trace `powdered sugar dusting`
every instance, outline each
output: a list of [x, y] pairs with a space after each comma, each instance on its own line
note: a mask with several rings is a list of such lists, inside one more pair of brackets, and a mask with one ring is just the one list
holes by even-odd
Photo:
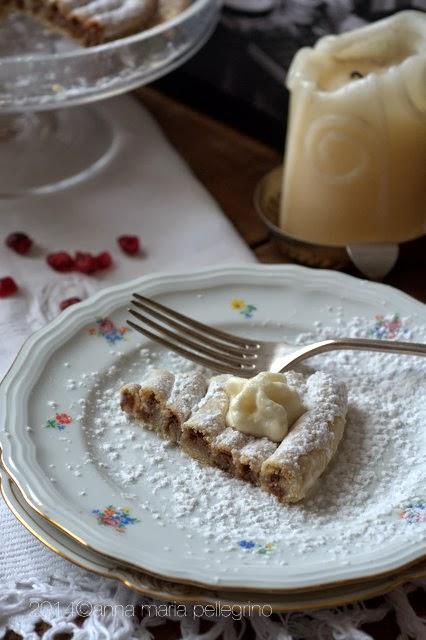
[[[119, 407], [118, 395], [121, 383], [140, 380], [141, 363], [132, 353], [117, 359], [116, 366], [98, 381], [98, 387], [93, 389], [83, 410], [84, 435], [91, 458], [119, 496], [133, 495], [132, 509], [142, 511], [159, 523], [182, 530], [189, 540], [193, 535], [202, 540], [205, 550], [214, 553], [220, 546], [222, 563], [224, 554], [238, 554], [244, 562], [248, 556], [235, 542], [241, 538], [272, 542], [277, 560], [297, 564], [297, 557], [308, 555], [322, 548], [328, 550], [329, 557], [351, 562], [361, 549], [373, 550], [398, 535], [417, 540], [424, 539], [424, 528], [408, 524], [397, 516], [400, 505], [408, 500], [421, 499], [426, 484], [424, 459], [425, 439], [423, 427], [426, 416], [424, 401], [425, 363], [421, 358], [357, 352], [333, 352], [311, 360], [308, 364], [323, 371], [315, 375], [306, 396], [314, 406], [328, 382], [329, 374], [345, 383], [348, 390], [347, 426], [336, 456], [307, 499], [302, 503], [286, 507], [260, 489], [228, 476], [218, 469], [202, 465], [135, 423], [130, 423]], [[299, 343], [343, 335], [354, 337], [371, 335], [371, 321], [355, 318], [346, 324], [338, 316], [335, 328], [317, 325], [312, 333], [298, 336]], [[175, 371], [194, 371], [194, 366], [171, 353], [145, 352], [144, 373], [151, 368], [165, 367]], [[344, 398], [338, 394], [329, 396], [323, 419], [329, 411], [343, 410]], [[410, 339], [426, 340], [426, 329], [410, 329]], [[190, 556], [192, 546], [189, 542], [181, 554]], [[258, 556], [255, 562], [268, 563], [268, 556]], [[321, 420], [315, 423], [321, 430]]]
[[322, 449], [332, 455], [335, 435], [329, 425], [335, 422], [336, 418], [345, 418], [347, 410], [347, 394], [345, 385], [336, 383], [334, 378], [329, 373], [318, 371], [311, 375], [307, 381], [303, 398], [304, 403], [308, 411], [299, 418], [300, 428], [291, 430], [277, 450], [273, 457], [277, 460], [291, 463], [294, 459], [297, 465], [297, 459], [301, 456], [309, 454], [313, 449]]
[[174, 407], [182, 421], [186, 420], [189, 416], [194, 406], [199, 403], [206, 393], [206, 379], [196, 371], [176, 375], [173, 387], [170, 395], [168, 399], [168, 406]]

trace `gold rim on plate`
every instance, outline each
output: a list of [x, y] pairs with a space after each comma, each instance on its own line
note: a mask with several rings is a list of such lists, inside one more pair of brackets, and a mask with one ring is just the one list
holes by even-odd
[[[403, 583], [408, 580], [426, 577], [426, 554], [419, 558], [400, 567], [398, 571], [390, 571], [378, 573], [373, 576], [357, 579], [343, 580], [325, 584], [321, 583], [314, 586], [291, 589], [258, 589], [255, 593], [282, 594], [301, 594], [330, 589], [366, 583], [374, 579], [384, 579], [399, 575], [404, 572], [414, 571], [418, 564], [422, 565], [422, 574], [404, 578]], [[17, 481], [4, 462], [2, 450], [0, 446], [0, 470], [3, 470], [17, 488], [24, 502], [44, 520], [62, 533], [94, 554], [112, 562], [118, 567], [116, 557], [99, 552], [84, 540], [43, 513], [30, 499]], [[179, 582], [169, 581], [169, 584], [177, 584], [200, 589], [207, 589], [206, 584], [180, 578]], [[137, 573], [142, 573], [139, 567], [131, 563], [120, 561], [120, 566]], [[165, 577], [145, 569], [143, 574], [159, 581], [165, 581]], [[238, 593], [253, 593], [253, 589], [240, 587]], [[237, 592], [231, 587], [221, 586], [221, 592]]]
[[[380, 595], [410, 580], [426, 577], [426, 555], [422, 555], [415, 560], [402, 565], [396, 570], [389, 570], [361, 578], [356, 578], [325, 583], [319, 583], [313, 586], [289, 589], [275, 588], [259, 588], [255, 591], [248, 587], [234, 588], [220, 585], [220, 593], [258, 594], [281, 595], [307, 594], [319, 591], [330, 591], [337, 588], [355, 587], [380, 580], [380, 585], [360, 596], [355, 596], [350, 600], [329, 601], [323, 604], [310, 603], [303, 608], [322, 608], [346, 603]], [[0, 473], [2, 468], [19, 492], [23, 501], [39, 516], [47, 523], [66, 536], [86, 549], [92, 554], [112, 562], [114, 567], [120, 567], [122, 571], [129, 571], [146, 576], [167, 585], [182, 585], [213, 593], [217, 593], [213, 585], [186, 579], [176, 580], [137, 566], [130, 562], [119, 561], [118, 565], [115, 557], [98, 551], [84, 540], [44, 513], [29, 497], [26, 491], [20, 484], [5, 462], [3, 451], [0, 445]], [[125, 578], [115, 576], [118, 580], [131, 587], [149, 595], [148, 588], [138, 586], [129, 582], [128, 573]], [[1, 382], [3, 382], [14, 365], [19, 355], [29, 341], [33, 338], [34, 334], [25, 341]], [[46, 546], [50, 546], [42, 537], [31, 531]], [[52, 546], [53, 551], [73, 562], [73, 561]], [[286, 609], [276, 609], [283, 611], [298, 610], [293, 607]], [[398, 292], [402, 297], [411, 298], [406, 294]], [[193, 597], [188, 597], [188, 601], [194, 601]], [[350, 275], [343, 276], [354, 280]], [[25, 527], [25, 522], [18, 518]], [[159, 594], [151, 597], [161, 597]]]
[[370, 581], [371, 586], [353, 585], [353, 590], [345, 594], [341, 593], [333, 595], [327, 594], [334, 588], [321, 590], [317, 598], [307, 599], [303, 597], [285, 601], [277, 594], [267, 601], [263, 593], [252, 592], [248, 601], [244, 598], [244, 594], [240, 592], [209, 590], [171, 582], [155, 578], [141, 571], [132, 573], [122, 566], [118, 565], [106, 566], [108, 559], [98, 552], [89, 560], [79, 556], [79, 560], [76, 559], [77, 551], [71, 552], [59, 542], [52, 542], [52, 534], [44, 532], [41, 526], [36, 523], [20, 503], [16, 495], [18, 492], [22, 500], [26, 502], [11, 478], [3, 470], [0, 474], [0, 490], [7, 506], [20, 523], [37, 539], [57, 555], [83, 569], [109, 579], [116, 579], [127, 587], [155, 599], [183, 604], [216, 605], [218, 602], [240, 612], [242, 607], [269, 607], [271, 612], [286, 612], [335, 607], [382, 595], [408, 581], [424, 577], [426, 570], [426, 562], [388, 577], [385, 581]]

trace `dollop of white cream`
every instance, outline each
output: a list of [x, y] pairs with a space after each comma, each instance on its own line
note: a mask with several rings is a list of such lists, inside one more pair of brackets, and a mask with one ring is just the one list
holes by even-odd
[[285, 374], [279, 373], [263, 372], [250, 379], [246, 379], [233, 376], [225, 382], [225, 390], [229, 398], [229, 406], [226, 418], [227, 426], [256, 437], [266, 437], [274, 442], [281, 442], [286, 435], [291, 425], [304, 412], [304, 408], [297, 392], [288, 386]]

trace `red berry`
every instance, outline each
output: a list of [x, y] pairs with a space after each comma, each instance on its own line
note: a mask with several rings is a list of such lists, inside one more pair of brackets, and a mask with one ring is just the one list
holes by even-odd
[[98, 268], [97, 260], [94, 256], [88, 253], [77, 252], [75, 258], [75, 269], [81, 273], [90, 274], [95, 272]]
[[73, 270], [75, 266], [74, 261], [70, 254], [64, 251], [60, 251], [48, 255], [46, 259], [48, 264], [55, 270], [61, 272], [68, 272]]
[[109, 252], [105, 251], [103, 252], [102, 252], [96, 256], [96, 260], [98, 269], [104, 269], [109, 268], [112, 264], [112, 258]]
[[9, 277], [0, 278], [0, 298], [4, 298], [8, 297], [12, 295], [16, 292], [18, 288], [13, 278]]
[[72, 298], [65, 299], [61, 301], [59, 307], [61, 311], [65, 310], [68, 307], [74, 304], [81, 302], [81, 299], [78, 297], [70, 297]]
[[124, 235], [117, 238], [117, 242], [123, 251], [128, 254], [133, 255], [138, 253], [140, 249], [139, 239], [138, 236]]
[[17, 253], [23, 255], [27, 253], [30, 249], [32, 245], [32, 241], [29, 236], [24, 233], [20, 232], [16, 232], [8, 235], [6, 239], [6, 245]]

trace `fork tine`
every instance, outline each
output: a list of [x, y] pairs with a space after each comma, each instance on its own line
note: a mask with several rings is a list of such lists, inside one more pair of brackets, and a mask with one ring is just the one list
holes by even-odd
[[157, 342], [192, 361], [214, 370], [226, 373], [232, 373], [237, 374], [240, 376], [249, 376], [253, 375], [253, 371], [244, 369], [240, 367], [236, 366], [225, 365], [219, 361], [214, 360], [200, 356], [194, 353], [182, 348], [171, 341], [161, 337], [142, 327], [131, 321], [127, 321], [127, 324], [134, 329], [155, 342]]
[[140, 301], [169, 316], [187, 326], [198, 329], [199, 331], [204, 332], [209, 336], [214, 336], [223, 341], [235, 346], [237, 346], [249, 349], [258, 348], [258, 342], [250, 339], [239, 337], [209, 326], [202, 323], [169, 308], [151, 299], [134, 292], [133, 296]]
[[[221, 351], [212, 349], [203, 345], [201, 343], [179, 335], [156, 322], [144, 316], [138, 312], [132, 309], [127, 310], [136, 318], [153, 329], [159, 334], [175, 341], [179, 344], [201, 354], [205, 355], [214, 359], [218, 359], [226, 364], [241, 366], [245, 364], [250, 364], [250, 360], [242, 355], [239, 356], [231, 355], [226, 352], [226, 346], [224, 345]], [[256, 358], [256, 353], [253, 357]]]
[[[237, 355], [240, 359], [242, 355], [242, 351], [248, 351], [248, 350], [241, 346], [235, 347], [213, 338], [205, 332], [201, 332], [196, 329], [178, 322], [164, 314], [159, 312], [145, 304], [137, 301], [138, 300], [132, 300], [132, 304], [143, 311], [146, 314], [148, 314], [179, 331], [199, 340], [204, 344], [220, 351], [226, 350], [227, 353]], [[249, 357], [252, 353], [250, 350], [246, 355]]]

